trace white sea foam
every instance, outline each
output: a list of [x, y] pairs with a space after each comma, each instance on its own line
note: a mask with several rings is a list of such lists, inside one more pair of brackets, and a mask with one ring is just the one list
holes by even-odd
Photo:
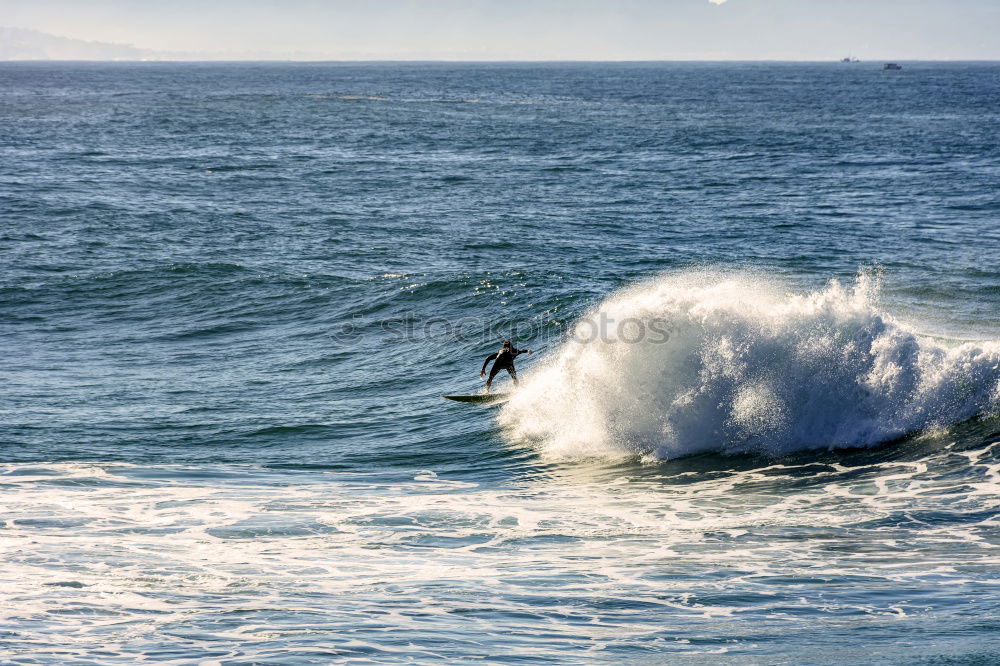
[[[532, 373], [499, 416], [513, 438], [542, 441], [546, 453], [559, 456], [646, 455], [661, 459], [712, 451], [781, 454], [801, 449], [869, 446], [932, 427], [945, 426], [997, 411], [1000, 404], [1000, 343], [993, 341], [949, 345], [923, 336], [878, 308], [878, 276], [862, 273], [851, 288], [832, 280], [822, 291], [794, 294], [758, 277], [698, 272], [662, 278], [612, 295], [586, 317], [584, 335], [569, 339]], [[670, 337], [665, 341], [656, 331], [666, 329]], [[634, 341], [644, 327], [644, 339]]]
[[415, 470], [414, 478], [381, 479], [378, 474], [292, 472], [244, 467], [208, 467], [214, 478], [186, 478], [185, 467], [62, 464], [0, 466], [0, 506], [8, 523], [0, 536], [0, 565], [6, 602], [0, 610], [0, 625], [10, 630], [0, 651], [53, 661], [192, 663], [194, 654], [205, 660], [282, 663], [319, 654], [389, 662], [400, 653], [421, 662], [451, 662], [510, 649], [547, 662], [587, 650], [601, 663], [621, 663], [620, 654], [639, 639], [660, 654], [709, 654], [728, 643], [746, 653], [775, 632], [809, 631], [819, 621], [876, 623], [878, 618], [914, 617], [915, 627], [926, 626], [930, 612], [985, 599], [998, 563], [994, 536], [1000, 493], [997, 445], [953, 453], [945, 440], [932, 456], [916, 461], [876, 461], [862, 466], [776, 464], [753, 470], [667, 476], [609, 473], [602, 465], [552, 464], [543, 475], [494, 487], [443, 479], [429, 470]]

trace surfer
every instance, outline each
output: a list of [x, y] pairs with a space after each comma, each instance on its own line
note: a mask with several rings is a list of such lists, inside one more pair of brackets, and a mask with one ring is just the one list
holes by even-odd
[[505, 340], [501, 349], [497, 352], [487, 357], [481, 370], [480, 377], [485, 375], [487, 365], [490, 361], [494, 361], [493, 365], [486, 383], [486, 389], [489, 393], [494, 376], [501, 370], [506, 370], [510, 375], [516, 387], [518, 383], [516, 372], [514, 365], [514, 358], [518, 355], [524, 353], [531, 354], [533, 350], [519, 350], [513, 347], [510, 340]]

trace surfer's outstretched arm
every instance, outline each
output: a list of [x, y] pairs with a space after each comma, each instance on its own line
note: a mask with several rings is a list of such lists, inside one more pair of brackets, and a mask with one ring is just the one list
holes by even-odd
[[493, 354], [486, 358], [482, 367], [480, 375], [482, 377], [485, 373], [486, 368], [488, 363], [496, 359], [498, 355], [498, 352]]

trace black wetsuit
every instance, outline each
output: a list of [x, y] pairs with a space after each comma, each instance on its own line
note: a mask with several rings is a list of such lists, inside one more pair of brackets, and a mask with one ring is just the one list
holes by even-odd
[[496, 374], [501, 370], [506, 370], [512, 378], [515, 385], [517, 385], [517, 377], [514, 365], [514, 358], [519, 354], [524, 353], [529, 350], [521, 350], [511, 347], [503, 347], [497, 352], [487, 357], [482, 368], [482, 372], [485, 372], [486, 366], [491, 360], [495, 360], [485, 386], [489, 389]]

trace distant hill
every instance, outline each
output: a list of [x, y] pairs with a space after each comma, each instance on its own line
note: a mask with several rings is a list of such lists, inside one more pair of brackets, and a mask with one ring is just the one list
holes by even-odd
[[88, 41], [57, 36], [34, 30], [6, 27], [0, 27], [0, 61], [8, 60], [138, 60], [157, 57], [156, 52], [127, 45]]
[[[31, 60], [78, 60], [111, 61], [157, 60], [172, 61], [229, 61], [274, 60], [310, 61], [330, 59], [329, 54], [298, 51], [290, 52], [190, 51], [163, 51], [141, 48], [126, 44], [117, 44], [83, 40], [63, 37], [35, 30], [0, 26], [0, 61]], [[351, 58], [353, 54], [347, 54], [346, 58]]]

